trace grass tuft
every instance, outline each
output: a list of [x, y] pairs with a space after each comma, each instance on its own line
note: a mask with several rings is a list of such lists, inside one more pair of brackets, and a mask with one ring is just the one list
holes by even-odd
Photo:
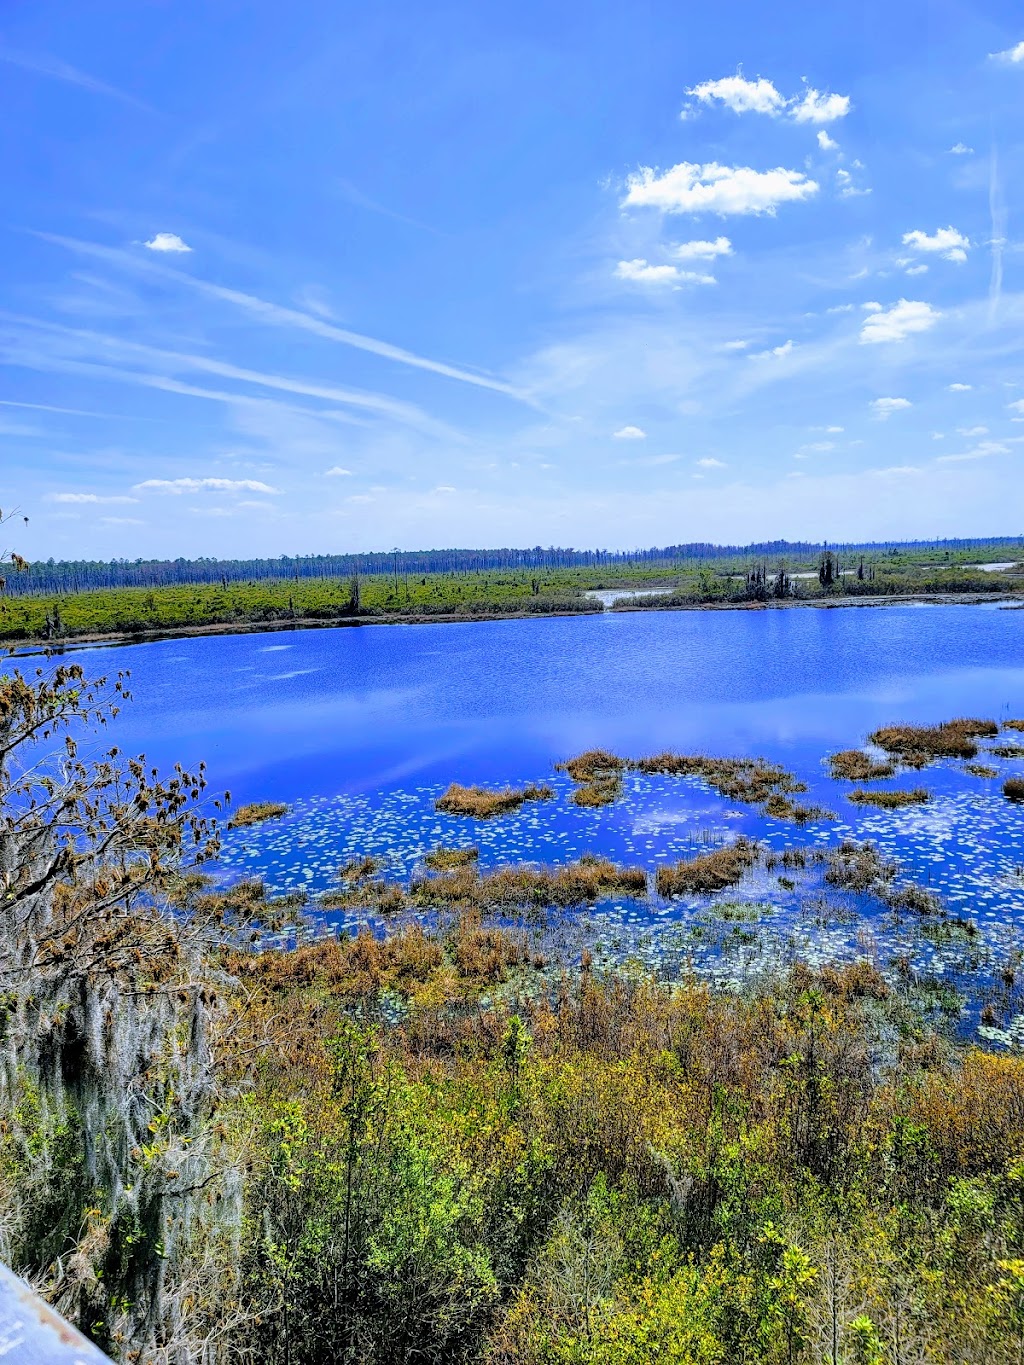
[[242, 828], [274, 819], [281, 819], [287, 812], [288, 808], [286, 804], [277, 802], [264, 801], [245, 804], [237, 808], [228, 823], [228, 829]]
[[481, 820], [518, 810], [525, 802], [549, 800], [554, 797], [554, 790], [546, 785], [530, 785], [517, 789], [509, 787], [497, 792], [477, 786], [466, 786], [453, 782], [435, 803], [436, 810], [447, 814], [472, 817]]
[[920, 787], [913, 789], [872, 791], [864, 789], [857, 789], [849, 793], [848, 800], [855, 803], [875, 806], [884, 809], [893, 809], [910, 805], [919, 805], [927, 803], [930, 799], [928, 791]]
[[829, 760], [832, 777], [838, 780], [847, 780], [860, 782], [891, 777], [895, 772], [895, 765], [889, 761], [879, 761], [858, 749], [849, 749], [830, 755]]

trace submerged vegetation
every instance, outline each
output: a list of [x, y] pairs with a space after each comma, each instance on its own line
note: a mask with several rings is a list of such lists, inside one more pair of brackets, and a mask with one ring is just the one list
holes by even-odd
[[466, 787], [454, 781], [437, 800], [435, 806], [438, 811], [451, 815], [468, 816], [478, 819], [485, 819], [515, 811], [527, 802], [551, 800], [555, 795], [551, 786], [531, 784], [521, 788], [506, 788], [498, 791], [490, 790], [477, 786]]

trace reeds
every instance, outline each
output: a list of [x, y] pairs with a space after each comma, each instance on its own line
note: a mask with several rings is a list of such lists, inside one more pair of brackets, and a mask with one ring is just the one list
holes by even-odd
[[905, 766], [921, 768], [940, 757], [971, 759], [978, 754], [978, 746], [974, 741], [979, 737], [990, 737], [998, 734], [999, 726], [993, 721], [971, 718], [958, 718], [932, 726], [897, 725], [881, 728], [869, 736], [870, 741], [897, 757]]
[[998, 770], [992, 766], [981, 763], [969, 763], [965, 765], [965, 771], [977, 777], [984, 778], [992, 778], [998, 776]]
[[1007, 744], [1003, 745], [989, 746], [986, 752], [994, 756], [1005, 759], [1024, 758], [1024, 745], [1018, 744]]
[[286, 803], [263, 801], [245, 804], [237, 808], [228, 823], [228, 829], [242, 828], [273, 819], [281, 819], [287, 812], [288, 808]]
[[879, 761], [858, 749], [849, 749], [829, 755], [829, 763], [832, 777], [838, 780], [847, 780], [860, 782], [886, 778], [894, 775], [895, 765], [888, 761]]
[[1004, 795], [1009, 801], [1020, 802], [1024, 801], [1024, 778], [1013, 777], [1006, 780], [1003, 785], [1002, 790]]
[[756, 863], [758, 856], [757, 845], [742, 836], [732, 845], [668, 866], [659, 867], [656, 876], [656, 888], [659, 895], [668, 898], [680, 895], [703, 895], [712, 894], [738, 883], [746, 872]]
[[477, 786], [466, 786], [453, 782], [435, 803], [435, 810], [451, 815], [466, 816], [481, 820], [518, 810], [525, 802], [549, 800], [554, 797], [554, 790], [548, 785], [530, 785], [517, 789], [508, 787], [499, 791], [490, 790]]
[[905, 806], [926, 804], [931, 798], [926, 789], [918, 787], [914, 789], [872, 791], [864, 789], [856, 789], [848, 794], [848, 800], [858, 804], [871, 805], [883, 809], [894, 809]]
[[1024, 719], [1010, 719], [1002, 721], [1002, 728], [1020, 732], [1024, 732]]

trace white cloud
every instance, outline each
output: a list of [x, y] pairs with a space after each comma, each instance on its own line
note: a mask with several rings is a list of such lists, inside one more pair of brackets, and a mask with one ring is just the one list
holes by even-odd
[[950, 392], [964, 392], [971, 391], [973, 386], [970, 384], [959, 382], [955, 382], [947, 385], [947, 390]]
[[1000, 52], [990, 54], [990, 59], [1011, 64], [1018, 64], [1024, 62], [1024, 40], [1008, 49]]
[[860, 334], [861, 343], [903, 342], [910, 335], [927, 331], [940, 319], [941, 313], [926, 302], [901, 299], [888, 310], [872, 311], [863, 323]]
[[353, 472], [346, 468], [336, 465], [324, 471], [324, 477], [331, 477], [350, 476]]
[[100, 495], [94, 493], [64, 492], [48, 495], [48, 501], [64, 504], [129, 504], [138, 502], [138, 499], [130, 496]]
[[794, 350], [794, 344], [792, 340], [787, 340], [786, 342], [764, 351], [752, 354], [749, 358], [753, 360], [758, 360], [784, 357]]
[[940, 254], [944, 259], [960, 263], [967, 261], [967, 249], [970, 245], [970, 239], [951, 226], [946, 228], [938, 228], [934, 234], [930, 235], [920, 230], [915, 230], [905, 233], [902, 238], [903, 244], [918, 252]]
[[801, 449], [808, 452], [821, 453], [831, 451], [835, 449], [835, 443], [830, 441], [823, 441], [819, 442], [807, 443]]
[[840, 196], [844, 198], [865, 196], [871, 194], [872, 190], [867, 187], [854, 186], [851, 174], [841, 167], [836, 172], [836, 181]]
[[614, 439], [627, 440], [641, 440], [646, 438], [646, 432], [642, 429], [634, 425], [626, 425], [613, 433]]
[[785, 108], [787, 102], [771, 82], [760, 77], [754, 81], [749, 81], [740, 74], [713, 81], [707, 81], [687, 90], [687, 94], [704, 103], [720, 102], [736, 113], [753, 112], [775, 116]]
[[871, 401], [870, 405], [876, 417], [880, 420], [887, 420], [893, 413], [909, 409], [912, 405], [910, 401], [902, 397], [882, 397]]
[[[738, 114], [752, 112], [775, 118], [787, 112], [796, 122], [823, 124], [842, 118], [849, 112], [851, 106], [850, 97], [820, 92], [811, 87], [806, 87], [802, 95], [785, 99], [772, 82], [762, 77], [749, 81], [739, 72], [735, 75], [716, 80], [709, 80], [687, 90], [688, 95], [705, 104], [719, 102]], [[682, 109], [681, 118], [687, 118], [692, 111], [689, 107]]]
[[720, 349], [724, 351], [739, 351], [746, 350], [750, 344], [749, 340], [741, 339], [737, 339], [722, 343]]
[[153, 251], [164, 253], [190, 253], [193, 249], [185, 243], [181, 237], [176, 234], [168, 232], [158, 232], [149, 240], [144, 243], [147, 248]]
[[851, 302], [838, 305], [835, 305], [828, 308], [824, 311], [829, 315], [847, 313], [854, 310], [854, 306]]
[[1010, 410], [1024, 415], [1024, 400], [1015, 400], [1007, 405]]
[[949, 149], [949, 153], [955, 155], [973, 155], [974, 149], [968, 146], [960, 140]]
[[961, 453], [937, 457], [936, 463], [950, 463], [971, 462], [982, 459], [988, 458], [994, 455], [1009, 454], [1009, 447], [998, 442], [988, 441], [981, 443], [972, 450]]
[[989, 427], [982, 425], [977, 425], [971, 427], [961, 428], [957, 428], [958, 434], [967, 437], [973, 437], [989, 435]]
[[826, 94], [809, 87], [801, 100], [792, 107], [792, 116], [795, 121], [822, 124], [831, 122], [846, 116], [850, 110], [851, 102], [849, 97], [833, 94]]
[[727, 467], [725, 462], [719, 460], [713, 457], [704, 457], [695, 461], [698, 467], [709, 469], [718, 468], [723, 468]]
[[683, 162], [662, 174], [646, 166], [629, 178], [625, 205], [654, 207], [668, 213], [769, 214], [774, 215], [779, 204], [804, 200], [817, 192], [818, 184], [800, 172], [779, 167], [762, 173], [747, 167], [728, 167], [715, 162], [703, 164]]
[[615, 272], [616, 277], [632, 282], [643, 284], [679, 286], [684, 283], [705, 284], [713, 284], [717, 282], [712, 275], [682, 270], [670, 264], [654, 265], [641, 258], [628, 261], [621, 261], [617, 264]]
[[817, 140], [819, 148], [823, 151], [837, 150], [839, 145], [834, 139], [833, 140], [823, 128], [817, 132]]
[[676, 245], [672, 250], [672, 254], [679, 260], [712, 260], [719, 256], [729, 256], [734, 252], [729, 238], [719, 235], [714, 241], [696, 240]]
[[917, 475], [923, 472], [919, 467], [913, 466], [890, 466], [890, 467], [867, 471], [873, 475], [881, 477], [888, 476]]
[[458, 491], [454, 486], [448, 485], [438, 485], [431, 491], [435, 494], [454, 494]]
[[147, 479], [133, 486], [136, 491], [150, 490], [175, 494], [192, 493], [201, 491], [220, 492], [255, 492], [274, 495], [280, 491], [263, 482], [249, 479], [234, 480], [216, 477], [203, 477], [205, 478]]
[[909, 276], [918, 276], [928, 272], [929, 268], [927, 264], [923, 263], [919, 263], [912, 265], [905, 266], [905, 273]]

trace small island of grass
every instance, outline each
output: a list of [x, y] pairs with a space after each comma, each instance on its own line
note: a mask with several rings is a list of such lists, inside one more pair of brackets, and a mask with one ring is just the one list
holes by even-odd
[[282, 818], [287, 812], [288, 808], [285, 803], [266, 801], [245, 804], [237, 808], [228, 822], [228, 829], [243, 828], [268, 821]]
[[930, 799], [928, 791], [921, 787], [912, 789], [902, 789], [873, 791], [859, 788], [849, 793], [848, 800], [858, 804], [872, 805], [884, 809], [894, 809], [910, 805], [919, 805], [927, 803]]
[[965, 717], [929, 726], [899, 725], [884, 727], [869, 735], [869, 740], [910, 767], [921, 768], [941, 757], [972, 759], [978, 754], [977, 738], [997, 736], [1000, 727], [994, 721]]
[[551, 786], [531, 784], [521, 788], [508, 787], [498, 791], [491, 790], [476, 786], [466, 786], [453, 782], [435, 802], [435, 810], [446, 814], [471, 817], [480, 820], [515, 811], [527, 802], [550, 800], [555, 796]]
[[829, 763], [832, 777], [838, 780], [847, 780], [859, 782], [882, 779], [893, 776], [896, 766], [889, 760], [879, 761], [858, 749], [848, 749], [829, 755]]

